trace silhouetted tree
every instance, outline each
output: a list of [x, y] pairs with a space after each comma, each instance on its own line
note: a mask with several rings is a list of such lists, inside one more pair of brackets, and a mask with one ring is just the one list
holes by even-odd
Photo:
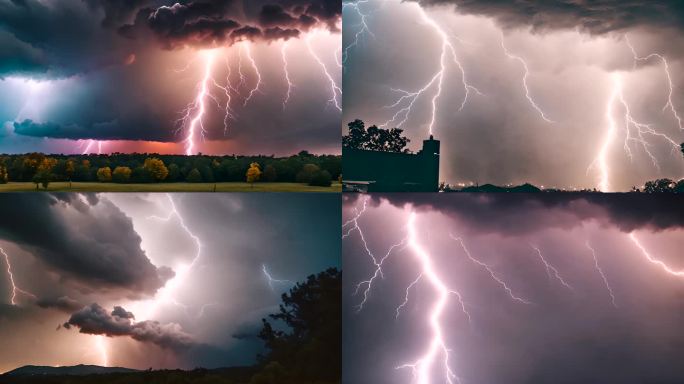
[[676, 185], [674, 181], [666, 178], [663, 178], [645, 183], [644, 192], [649, 193], [661, 193], [674, 192], [675, 186]]
[[283, 376], [278, 383], [338, 383], [341, 375], [341, 271], [332, 268], [315, 275], [309, 276], [306, 282], [298, 284], [287, 293], [283, 294], [279, 313], [270, 315], [270, 319], [284, 323], [288, 331], [278, 330], [267, 320], [263, 318], [263, 327], [259, 335], [269, 352], [264, 356], [260, 356], [260, 361], [268, 368], [270, 363], [277, 363], [284, 368]]
[[371, 150], [389, 152], [401, 152], [408, 153], [409, 151], [406, 147], [410, 140], [402, 136], [403, 130], [398, 128], [384, 129], [379, 128], [375, 125], [371, 126], [366, 129], [363, 121], [357, 119], [352, 122], [348, 123], [349, 134], [343, 137], [343, 146], [347, 148], [358, 149]]

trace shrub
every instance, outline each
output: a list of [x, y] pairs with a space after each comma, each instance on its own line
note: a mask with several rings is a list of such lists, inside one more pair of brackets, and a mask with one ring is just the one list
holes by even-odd
[[112, 174], [112, 180], [117, 183], [126, 183], [130, 181], [132, 170], [128, 167], [124, 167], [120, 166], [115, 168]]
[[331, 175], [328, 171], [324, 170], [317, 170], [313, 175], [309, 183], [310, 186], [319, 186], [330, 187], [331, 185], [332, 179]]
[[102, 167], [97, 170], [97, 179], [101, 182], [111, 182], [112, 178], [112, 173], [110, 168], [108, 167]]

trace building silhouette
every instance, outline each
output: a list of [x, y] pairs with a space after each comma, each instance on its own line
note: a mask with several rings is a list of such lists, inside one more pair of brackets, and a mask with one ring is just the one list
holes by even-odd
[[439, 168], [440, 142], [431, 137], [423, 142], [422, 150], [414, 154], [408, 153], [388, 152], [356, 149], [350, 148], [343, 148], [343, 186], [346, 191], [383, 192], [406, 191], [433, 192], [438, 190], [439, 178]]

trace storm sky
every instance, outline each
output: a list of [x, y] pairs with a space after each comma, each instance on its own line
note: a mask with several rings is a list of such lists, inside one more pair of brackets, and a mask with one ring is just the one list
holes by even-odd
[[[584, 382], [639, 383], [680, 383], [684, 378], [684, 370], [678, 362], [684, 352], [684, 333], [680, 330], [684, 315], [684, 216], [682, 200], [672, 196], [616, 195], [611, 196], [495, 194], [392, 194], [371, 196], [345, 196], [342, 215], [345, 222], [356, 217], [367, 246], [379, 263], [394, 244], [394, 249], [383, 262], [364, 303], [364, 292], [376, 268], [353, 221], [347, 224], [342, 245], [345, 274], [343, 284], [343, 353], [344, 383], [413, 383], [411, 368], [397, 369], [401, 365], [415, 363], [427, 353], [432, 339], [429, 317], [439, 300], [440, 290], [432, 284], [408, 233], [413, 228], [416, 244], [428, 254], [436, 275], [450, 292], [439, 319], [446, 348], [450, 350], [449, 367], [463, 384], [496, 383], [580, 383]], [[445, 383], [444, 355], [438, 350], [428, 383]], [[416, 215], [412, 226], [409, 222], [412, 211]], [[536, 248], [550, 267], [545, 266]]]
[[185, 153], [190, 135], [195, 143], [191, 153], [234, 154], [292, 154], [304, 149], [317, 153], [340, 153], [338, 135], [341, 70], [337, 63], [340, 50], [341, 6], [338, 0], [176, 1], [156, 0], [111, 1], [107, 0], [71, 0], [56, 2], [41, 0], [2, 0], [0, 4], [0, 154], [33, 151], [74, 153], [91, 152], [142, 152]]
[[[4, 346], [0, 352], [0, 373], [25, 365], [62, 365], [91, 364], [137, 368], [170, 368], [219, 367], [253, 363], [263, 347], [256, 336], [261, 326], [261, 318], [277, 311], [281, 294], [306, 277], [332, 267], [340, 268], [340, 207], [339, 196], [283, 194], [108, 194], [90, 195], [68, 194], [4, 195], [0, 201], [0, 246], [8, 256], [0, 255], [3, 273], [0, 278], [0, 336]], [[11, 277], [7, 270], [7, 259], [11, 266]]]
[[684, 8], [680, 2], [635, 0], [631, 1], [555, 2], [524, 1], [516, 2], [454, 0], [405, 2], [389, 1], [345, 1], [343, 7], [344, 110], [343, 123], [362, 118], [368, 125], [401, 126], [412, 141], [409, 145], [414, 152], [429, 135], [434, 100], [436, 109], [432, 132], [442, 142], [440, 179], [452, 184], [471, 183], [519, 184], [529, 182], [547, 187], [598, 188], [608, 191], [624, 191], [658, 177], [684, 178], [684, 160], [677, 146], [684, 141], [681, 118], [684, 114]]

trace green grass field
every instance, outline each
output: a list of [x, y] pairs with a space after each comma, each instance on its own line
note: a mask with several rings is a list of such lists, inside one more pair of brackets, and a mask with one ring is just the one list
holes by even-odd
[[[70, 189], [68, 182], [52, 182], [46, 190], [40, 187], [40, 191], [57, 192], [213, 192], [216, 184], [216, 192], [341, 192], [341, 183], [335, 183], [330, 187], [316, 187], [298, 183], [287, 183], [283, 182], [275, 183], [260, 182], [254, 183], [253, 187], [248, 183], [242, 182], [204, 183], [167, 183], [145, 184], [125, 184], [90, 182], [73, 182]], [[0, 192], [23, 192], [36, 191], [35, 183], [28, 182], [11, 182], [6, 184], [0, 184]]]

